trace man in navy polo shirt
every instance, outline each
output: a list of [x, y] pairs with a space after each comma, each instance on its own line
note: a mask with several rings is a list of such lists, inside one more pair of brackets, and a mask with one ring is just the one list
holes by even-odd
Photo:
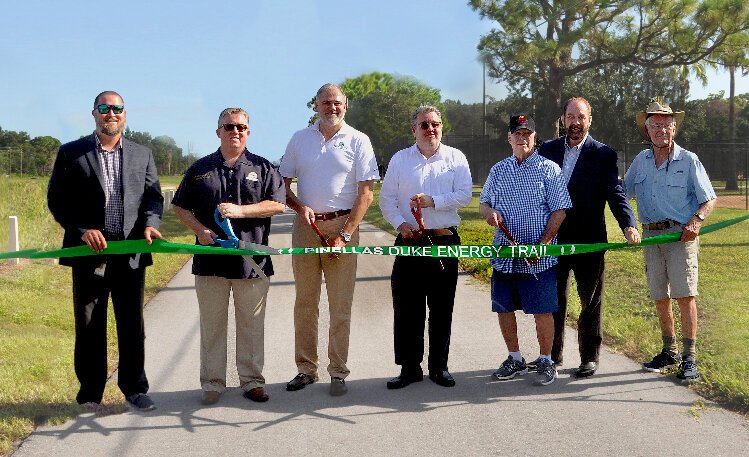
[[[223, 217], [230, 219], [235, 233], [239, 239], [248, 242], [267, 245], [272, 216], [284, 212], [286, 196], [283, 179], [269, 161], [248, 151], [245, 146], [250, 132], [248, 114], [240, 108], [227, 108], [221, 112], [216, 133], [222, 143], [216, 152], [200, 159], [188, 169], [173, 199], [174, 210], [180, 220], [196, 234], [197, 244], [212, 245], [215, 239], [227, 237], [214, 221], [214, 214], [217, 207]], [[255, 271], [251, 261], [243, 256], [194, 255], [192, 271], [194, 275], [200, 312], [201, 348], [200, 376], [203, 404], [215, 404], [226, 387], [227, 329], [229, 297], [233, 292], [236, 324], [236, 362], [240, 383], [246, 398], [258, 402], [267, 401], [262, 373], [264, 358], [264, 318], [266, 298], [273, 267], [269, 256], [258, 256], [253, 259], [261, 270]]]

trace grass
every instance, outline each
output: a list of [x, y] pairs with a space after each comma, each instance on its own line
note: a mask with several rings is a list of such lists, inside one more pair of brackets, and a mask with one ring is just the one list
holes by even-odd
[[[745, 356], [749, 341], [749, 266], [749, 222], [746, 221], [701, 237], [698, 349], [699, 364], [704, 380], [693, 386], [699, 393], [743, 414], [749, 414], [749, 359]], [[609, 251], [606, 255], [606, 282], [603, 324], [606, 344], [635, 360], [648, 360], [661, 349], [660, 331], [654, 303], [649, 299], [641, 248]], [[481, 188], [474, 188], [474, 195], [470, 205], [460, 210], [462, 221], [458, 229], [463, 244], [492, 244], [493, 231], [478, 214], [478, 194]], [[491, 274], [490, 259], [460, 259], [461, 268], [488, 284]], [[367, 213], [367, 220], [393, 233], [392, 229], [382, 217], [378, 206], [379, 186], [377, 186], [375, 202]], [[714, 223], [744, 215], [746, 211], [718, 207], [707, 222]], [[606, 214], [610, 242], [625, 241], [611, 212], [607, 209]], [[581, 308], [576, 293], [570, 295], [568, 323], [575, 326]], [[674, 305], [677, 327], [679, 320], [678, 306]]]
[[[0, 261], [0, 456], [7, 456], [15, 445], [42, 423], [59, 424], [81, 412], [75, 400], [78, 386], [73, 367], [74, 322], [72, 312], [71, 278], [69, 268], [42, 261], [29, 263], [21, 267], [10, 267]], [[7, 240], [7, 215], [19, 215], [22, 248], [39, 247], [48, 249], [61, 246], [62, 231], [46, 210], [46, 178], [0, 177], [0, 216], [3, 220], [0, 240]], [[155, 265], [147, 271], [146, 300], [159, 291], [188, 260], [187, 256], [158, 254], [154, 256]], [[177, 220], [172, 212], [166, 214], [160, 230], [169, 241], [192, 243], [195, 238]], [[124, 399], [115, 384], [108, 384], [103, 402], [113, 411], [123, 410]], [[110, 309], [108, 328], [108, 352], [110, 369], [114, 370], [117, 357], [114, 318]]]

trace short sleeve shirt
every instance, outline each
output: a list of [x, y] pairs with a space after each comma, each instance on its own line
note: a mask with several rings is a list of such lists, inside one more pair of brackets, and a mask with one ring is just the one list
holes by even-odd
[[628, 198], [637, 198], [638, 218], [642, 224], [671, 220], [686, 224], [702, 203], [717, 198], [706, 171], [697, 156], [674, 143], [672, 157], [656, 169], [653, 149], [642, 150], [636, 157], [623, 178], [623, 186]]
[[358, 195], [358, 186], [359, 182], [379, 179], [379, 172], [374, 152], [369, 137], [365, 134], [344, 123], [340, 130], [326, 142], [319, 128], [319, 121], [311, 126], [295, 133], [290, 140], [281, 161], [280, 172], [284, 178], [298, 178], [297, 187], [297, 195], [304, 204], [319, 213], [351, 209]]
[[[214, 213], [219, 203], [231, 203], [241, 205], [253, 204], [268, 200], [285, 203], [285, 188], [279, 172], [269, 161], [246, 150], [233, 166], [229, 168], [219, 150], [196, 161], [187, 171], [174, 196], [173, 204], [192, 212], [201, 223], [215, 232], [219, 238], [227, 239], [228, 235], [215, 223]], [[242, 256], [209, 255], [201, 254], [194, 256], [192, 271], [194, 275], [211, 276], [219, 276], [232, 279], [240, 279], [258, 277], [250, 265]], [[236, 236], [243, 241], [267, 245], [270, 230], [271, 218], [235, 218], [230, 220]], [[254, 260], [268, 277], [274, 273], [270, 256], [255, 256]]]
[[[541, 156], [535, 152], [519, 164], [513, 155], [493, 165], [480, 196], [480, 202], [488, 205], [499, 212], [504, 224], [519, 244], [538, 244], [552, 212], [572, 207], [571, 201], [565, 180], [560, 168], [556, 163]], [[491, 263], [493, 268], [503, 273], [539, 273], [557, 264], [557, 257], [543, 257], [531, 268], [523, 259], [501, 258], [492, 258]], [[496, 228], [493, 243], [497, 245], [512, 245], [500, 230]], [[556, 243], [556, 236], [552, 242]]]

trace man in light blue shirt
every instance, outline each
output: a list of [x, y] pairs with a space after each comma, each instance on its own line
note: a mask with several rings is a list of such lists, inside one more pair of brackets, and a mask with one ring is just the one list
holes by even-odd
[[[636, 113], [636, 122], [643, 136], [651, 142], [654, 147], [642, 151], [637, 155], [624, 177], [623, 184], [627, 197], [637, 198], [639, 219], [643, 226], [643, 238], [673, 232], [681, 232], [681, 242], [643, 247], [651, 300], [655, 301], [662, 333], [663, 350], [650, 361], [643, 364], [645, 370], [659, 372], [679, 363], [678, 378], [686, 382], [700, 379], [696, 363], [696, 348], [697, 310], [696, 301], [698, 278], [699, 231], [705, 219], [712, 211], [717, 198], [704, 168], [696, 155], [678, 146], [673, 139], [684, 117], [684, 111], [675, 112], [657, 96], [644, 111]], [[677, 348], [671, 300], [676, 298], [681, 314], [683, 351], [680, 356]]]

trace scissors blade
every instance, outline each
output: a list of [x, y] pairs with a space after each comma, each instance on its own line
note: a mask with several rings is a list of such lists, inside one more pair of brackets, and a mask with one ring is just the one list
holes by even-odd
[[243, 241], [240, 239], [238, 249], [254, 251], [263, 252], [269, 254], [279, 254], [278, 250], [265, 245]]

